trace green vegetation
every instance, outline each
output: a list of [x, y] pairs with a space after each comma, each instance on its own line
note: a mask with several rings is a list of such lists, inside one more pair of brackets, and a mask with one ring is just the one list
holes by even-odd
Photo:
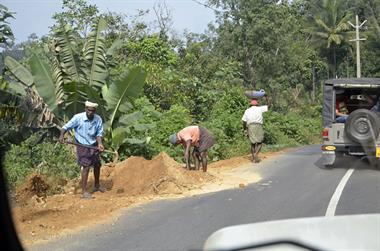
[[35, 134], [19, 145], [12, 145], [9, 151], [7, 152], [4, 163], [6, 177], [11, 188], [15, 188], [24, 181], [27, 176], [33, 173], [41, 174], [48, 177], [48, 182], [51, 186], [53, 191], [59, 189], [60, 185], [64, 185], [67, 180], [77, 177], [79, 173], [79, 167], [76, 163], [76, 158], [72, 151], [75, 148], [69, 148], [58, 143], [44, 142], [43, 135]]
[[[85, 0], [63, 0], [63, 10], [53, 16], [55, 23], [48, 34], [42, 38], [34, 37], [21, 44], [12, 46], [13, 34], [6, 20], [12, 17], [12, 12], [0, 4], [0, 45], [5, 48], [2, 55], [0, 86], [0, 144], [9, 149], [6, 159], [7, 177], [12, 185], [16, 185], [32, 172], [38, 172], [52, 177], [70, 179], [79, 173], [71, 147], [56, 144], [57, 132], [56, 127], [61, 126], [74, 114], [82, 111], [84, 101], [88, 99], [100, 104], [98, 111], [105, 124], [105, 147], [119, 151], [121, 161], [133, 154], [150, 158], [163, 151], [181, 161], [182, 148], [171, 146], [167, 140], [169, 135], [188, 125], [197, 124], [207, 127], [216, 137], [217, 142], [208, 155], [212, 161], [249, 153], [250, 147], [242, 129], [241, 117], [249, 103], [243, 91], [263, 88], [267, 93], [271, 107], [264, 117], [265, 141], [264, 150], [276, 150], [284, 147], [316, 143], [321, 129], [321, 81], [333, 77], [353, 77], [355, 73], [354, 44], [348, 41], [354, 37], [347, 21], [353, 22], [357, 13], [361, 21], [368, 19], [366, 30], [361, 30], [361, 37], [368, 39], [362, 43], [363, 67], [362, 75], [368, 77], [380, 77], [379, 59], [380, 37], [380, 1], [344, 0], [315, 0], [279, 1], [209, 0], [207, 4], [215, 10], [216, 24], [210, 24], [205, 34], [184, 33], [175, 35], [172, 31], [170, 15], [159, 20], [160, 28], [156, 29], [141, 21], [144, 12], [139, 12], [135, 19], [126, 21], [122, 13], [100, 13], [96, 6], [88, 4]], [[37, 132], [49, 134], [42, 142], [36, 143]], [[104, 162], [110, 161], [112, 156], [103, 153]]]

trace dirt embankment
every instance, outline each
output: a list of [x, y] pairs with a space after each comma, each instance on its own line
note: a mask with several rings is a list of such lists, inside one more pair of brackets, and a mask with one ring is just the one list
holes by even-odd
[[[47, 185], [41, 176], [33, 175], [23, 187], [17, 193], [17, 204], [13, 209], [14, 220], [20, 237], [25, 245], [50, 239], [61, 234], [69, 233], [102, 221], [107, 221], [118, 216], [121, 208], [128, 208], [151, 200], [165, 198], [177, 198], [237, 187], [244, 188], [246, 184], [258, 181], [260, 177], [252, 171], [252, 163], [247, 156], [216, 162], [211, 164], [207, 173], [200, 171], [189, 171], [166, 154], [162, 153], [152, 160], [147, 160], [140, 157], [131, 157], [126, 160], [115, 165], [104, 166], [101, 170], [101, 185], [108, 190], [104, 193], [98, 192], [94, 194], [95, 199], [85, 200], [80, 198], [79, 180], [69, 182], [65, 187], [65, 193], [52, 196], [46, 196]], [[92, 173], [90, 175], [89, 188], [93, 185]]]

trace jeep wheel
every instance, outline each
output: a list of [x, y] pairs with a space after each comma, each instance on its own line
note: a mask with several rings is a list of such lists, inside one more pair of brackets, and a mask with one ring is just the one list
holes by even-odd
[[353, 141], [360, 143], [367, 143], [372, 142], [376, 140], [379, 134], [380, 122], [380, 118], [378, 114], [369, 110], [363, 109], [359, 109], [354, 111], [349, 115], [345, 124], [345, 132], [348, 137]]

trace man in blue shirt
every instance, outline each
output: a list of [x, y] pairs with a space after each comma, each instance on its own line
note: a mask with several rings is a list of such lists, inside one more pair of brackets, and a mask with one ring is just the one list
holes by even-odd
[[[67, 131], [74, 130], [75, 141], [83, 146], [77, 146], [77, 155], [78, 163], [82, 169], [81, 177], [82, 189], [82, 196], [80, 197], [86, 199], [93, 198], [91, 194], [87, 192], [87, 183], [89, 171], [92, 166], [94, 169], [94, 177], [95, 181], [94, 188], [94, 192], [98, 191], [102, 192], [106, 191], [102, 188], [100, 188], [100, 182], [99, 182], [101, 162], [100, 161], [99, 152], [103, 151], [104, 147], [102, 143], [103, 131], [102, 119], [99, 115], [95, 114], [98, 104], [87, 101], [85, 103], [85, 112], [74, 115], [72, 119], [65, 124], [61, 130], [59, 141], [64, 144], [64, 135]], [[98, 150], [91, 148], [86, 148], [85, 146], [97, 146]]]

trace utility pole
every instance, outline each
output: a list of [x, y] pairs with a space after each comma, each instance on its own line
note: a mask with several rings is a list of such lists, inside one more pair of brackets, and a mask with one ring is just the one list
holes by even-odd
[[356, 41], [356, 52], [357, 70], [357, 78], [361, 78], [361, 72], [360, 55], [360, 45], [359, 41], [363, 40], [367, 40], [364, 38], [360, 38], [359, 35], [359, 29], [365, 24], [367, 20], [363, 21], [359, 26], [359, 19], [357, 14], [356, 16], [356, 25], [353, 25], [349, 20], [348, 22], [352, 27], [356, 29], [356, 38], [348, 41]]
[[312, 101], [314, 104], [315, 100], [315, 95], [316, 91], [315, 88], [316, 90], [315, 79], [315, 67], [316, 66], [312, 65]]

